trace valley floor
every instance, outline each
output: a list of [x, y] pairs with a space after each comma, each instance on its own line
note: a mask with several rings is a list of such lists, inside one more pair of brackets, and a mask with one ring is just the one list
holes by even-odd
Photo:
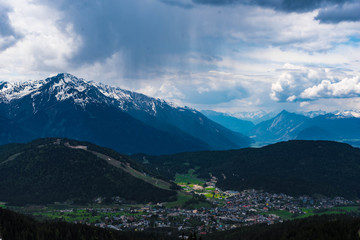
[[[108, 206], [100, 205], [96, 205], [84, 207], [79, 207], [60, 205], [54, 205], [43, 207], [21, 207], [17, 208], [9, 207], [10, 209], [32, 215], [39, 219], [48, 219], [61, 220], [76, 223], [81, 223], [116, 230], [124, 231], [128, 230], [135, 231], [157, 231], [166, 232], [169, 234], [178, 234], [182, 232], [196, 232], [203, 235], [215, 232], [263, 223], [268, 225], [294, 219], [303, 218], [315, 215], [334, 214], [343, 214], [353, 212], [360, 213], [360, 209], [359, 202], [350, 201], [340, 197], [332, 198], [315, 198], [304, 196], [296, 198], [283, 194], [275, 194], [254, 190], [247, 190], [240, 192], [231, 191], [223, 192], [214, 186], [216, 193], [208, 197], [206, 201], [207, 207], [194, 208], [194, 205], [189, 204], [187, 209], [182, 207], [169, 206], [168, 203], [151, 205], [114, 205]], [[205, 203], [197, 196], [209, 194], [200, 191], [209, 191], [209, 187], [202, 190], [198, 189], [197, 194], [193, 192], [192, 196], [181, 193], [186, 200], [198, 206]]]

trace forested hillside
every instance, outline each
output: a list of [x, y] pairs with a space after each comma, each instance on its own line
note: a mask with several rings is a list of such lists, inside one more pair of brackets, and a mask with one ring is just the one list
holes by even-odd
[[[66, 201], [76, 203], [85, 203], [93, 201], [97, 198], [110, 199], [114, 197], [120, 197], [123, 201], [142, 202], [160, 202], [175, 198], [175, 191], [170, 190], [171, 184], [158, 180], [164, 186], [156, 186], [151, 182], [152, 178], [146, 175], [145, 170], [140, 164], [134, 164], [128, 157], [118, 154], [111, 150], [102, 148], [92, 144], [62, 139], [42, 139], [26, 144], [11, 144], [0, 147], [0, 200], [13, 204], [40, 204]], [[70, 145], [69, 141], [76, 146]], [[110, 156], [106, 155], [108, 151]]]
[[186, 173], [190, 169], [196, 169], [195, 174], [204, 179], [210, 179], [210, 176], [214, 176], [218, 179], [217, 186], [224, 190], [241, 190], [253, 188], [278, 193], [282, 192], [293, 196], [319, 194], [327, 196], [341, 196], [349, 198], [360, 198], [360, 190], [358, 184], [360, 180], [360, 149], [354, 148], [347, 144], [328, 141], [303, 141], [299, 140], [279, 143], [260, 148], [250, 148], [226, 151], [209, 151], [158, 156], [147, 156], [137, 155], [133, 157], [142, 162], [145, 158], [153, 168], [170, 179], [174, 178], [177, 173]]

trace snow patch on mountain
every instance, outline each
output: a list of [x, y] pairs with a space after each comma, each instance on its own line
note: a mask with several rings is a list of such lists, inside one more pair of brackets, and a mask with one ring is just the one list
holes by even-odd
[[302, 112], [299, 114], [303, 114], [305, 116], [312, 118], [319, 116], [326, 115], [330, 118], [360, 118], [360, 110], [350, 110], [338, 111], [328, 112], [319, 110], [319, 111]]
[[10, 82], [6, 82], [0, 83], [0, 102], [9, 103], [14, 100], [23, 98], [29, 95], [32, 100], [33, 112], [37, 112], [36, 108], [38, 102], [51, 101], [51, 97], [54, 96], [57, 102], [58, 101], [72, 100], [76, 105], [78, 105], [84, 109], [88, 103], [95, 103], [113, 105], [124, 111], [135, 110], [142, 110], [154, 116], [157, 114], [159, 108], [171, 107], [181, 111], [190, 110], [197, 114], [196, 110], [179, 107], [160, 99], [155, 99], [139, 93], [133, 92], [116, 87], [109, 86], [104, 84], [86, 80], [79, 78], [67, 73], [61, 73], [56, 76], [42, 80], [35, 80], [23, 82], [18, 82], [14, 83]]
[[360, 111], [358, 110], [346, 110], [344, 111], [337, 111], [333, 113], [335, 115], [339, 117], [340, 118], [352, 118], [350, 117], [360, 118]]
[[36, 81], [18, 82], [1, 82], [0, 85], [0, 101], [8, 103], [14, 99], [19, 99], [32, 93], [36, 91], [42, 87], [45, 82], [45, 81], [41, 80], [40, 81]]

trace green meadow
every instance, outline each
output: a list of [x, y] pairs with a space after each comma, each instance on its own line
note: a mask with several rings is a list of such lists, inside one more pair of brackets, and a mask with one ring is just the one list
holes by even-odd
[[344, 214], [353, 212], [356, 213], [360, 213], [360, 206], [342, 206], [340, 207], [335, 207], [328, 209], [320, 209], [308, 208], [304, 208], [300, 209], [304, 212], [304, 214], [298, 215], [294, 215], [294, 214], [284, 210], [275, 210], [262, 213], [263, 214], [274, 214], [285, 220], [291, 220], [296, 219], [305, 218], [317, 215], [321, 215], [340, 214]]

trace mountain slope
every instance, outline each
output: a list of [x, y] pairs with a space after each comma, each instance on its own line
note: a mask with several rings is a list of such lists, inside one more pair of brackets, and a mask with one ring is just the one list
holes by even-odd
[[320, 127], [316, 126], [311, 126], [300, 131], [297, 135], [296, 139], [299, 140], [331, 140], [335, 138], [331, 133], [324, 129]]
[[99, 197], [111, 198], [117, 196], [128, 201], [142, 202], [157, 201], [165, 201], [175, 196], [175, 192], [170, 190], [171, 184], [164, 182], [162, 189], [151, 184], [151, 177], [146, 177], [141, 173], [143, 169], [136, 170], [138, 164], [134, 164], [125, 156], [120, 155], [110, 156], [100, 153], [110, 151], [99, 147], [94, 148], [92, 144], [74, 141], [69, 141], [80, 145], [71, 145], [67, 139], [40, 139], [27, 144], [16, 144], [1, 146], [0, 151], [0, 200], [15, 204], [38, 204], [69, 201], [90, 202]]
[[213, 121], [218, 123], [233, 131], [241, 133], [246, 133], [252, 129], [255, 125], [250, 121], [242, 120], [235, 117], [230, 116], [226, 114], [209, 110], [202, 111], [202, 113], [207, 117]]
[[[284, 110], [275, 117], [271, 119], [258, 124], [249, 132], [256, 142], [260, 142], [262, 146], [265, 143], [271, 143], [295, 139], [304, 140], [334, 140], [344, 142], [350, 142], [354, 143], [360, 140], [360, 118], [354, 118], [355, 112], [347, 112], [341, 113], [341, 112], [325, 114], [322, 112], [312, 112], [308, 113], [309, 117], [300, 114], [290, 113]], [[355, 144], [354, 146], [359, 146]]]
[[120, 99], [124, 96], [132, 101], [121, 101], [117, 104], [121, 109], [135, 118], [144, 122], [157, 129], [181, 135], [188, 134], [197, 139], [199, 139], [206, 143], [211, 149], [231, 149], [244, 147], [248, 146], [251, 142], [249, 138], [239, 133], [234, 132], [212, 121], [196, 110], [186, 107], [174, 107], [162, 100], [151, 98], [145, 95], [120, 89], [121, 88], [113, 88], [101, 84], [97, 84], [98, 89], [105, 95], [115, 97], [115, 99]]
[[332, 134], [336, 140], [351, 139], [360, 139], [360, 118], [350, 117], [339, 116], [332, 114], [327, 114], [325, 115], [321, 115], [314, 118], [309, 121], [305, 126], [317, 126], [322, 128], [326, 130]]
[[27, 140], [29, 139], [27, 138], [33, 138], [37, 135], [36, 134], [13, 121], [8, 119], [1, 116], [0, 117], [0, 143], [19, 142], [23, 142]]
[[260, 123], [253, 128], [249, 133], [256, 141], [265, 142], [285, 141], [288, 140], [293, 139], [296, 137], [302, 126], [309, 118], [302, 115], [288, 112], [284, 110], [273, 118], [269, 120]]
[[218, 151], [187, 153], [183, 153], [172, 155], [156, 156], [146, 156], [146, 158], [153, 167], [163, 174], [170, 178], [174, 177], [176, 173], [186, 173], [190, 169], [197, 169], [195, 173], [201, 177], [207, 179], [211, 178], [209, 173], [218, 178], [218, 186], [224, 190], [241, 190], [253, 188], [278, 193], [282, 192], [290, 195], [319, 194], [327, 196], [340, 196], [352, 198], [360, 198], [360, 190], [357, 185], [360, 180], [360, 149], [354, 148], [349, 145], [341, 143], [325, 141], [290, 141], [275, 144], [260, 148], [249, 148], [237, 150], [225, 151]]
[[[227, 149], [244, 147], [250, 143], [249, 139], [241, 134], [235, 133], [213, 122], [195, 110], [187, 108], [173, 107], [161, 100], [148, 97], [144, 95], [100, 84], [79, 79], [69, 74], [60, 74], [54, 77], [39, 81], [32, 81], [21, 83], [0, 83], [0, 116], [14, 122], [34, 134], [25, 134], [20, 137], [26, 141], [39, 137], [67, 137], [94, 142], [98, 144], [113, 148], [124, 153], [130, 153], [143, 152], [151, 154], [158, 154], [211, 149]], [[3, 143], [12, 142], [5, 139]]]

